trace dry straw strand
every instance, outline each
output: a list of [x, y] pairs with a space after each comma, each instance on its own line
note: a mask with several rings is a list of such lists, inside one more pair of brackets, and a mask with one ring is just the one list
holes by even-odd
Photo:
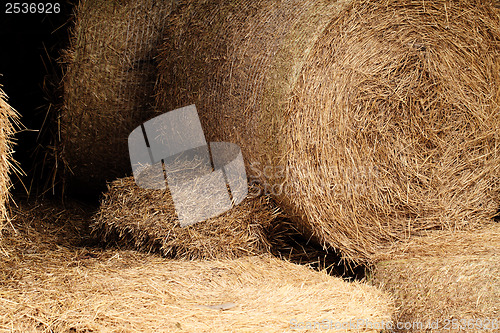
[[167, 21], [165, 40], [159, 59], [158, 110], [167, 110], [195, 103], [209, 141], [228, 141], [240, 144], [251, 176], [268, 187], [284, 212], [292, 218], [300, 230], [325, 246], [340, 250], [344, 258], [367, 263], [393, 243], [422, 234], [427, 230], [460, 230], [479, 226], [495, 216], [500, 205], [500, 144], [500, 28], [499, 11], [488, 1], [428, 1], [392, 0], [377, 2], [360, 0], [342, 1], [295, 1], [271, 2], [262, 0], [249, 2], [223, 1], [180, 1]]

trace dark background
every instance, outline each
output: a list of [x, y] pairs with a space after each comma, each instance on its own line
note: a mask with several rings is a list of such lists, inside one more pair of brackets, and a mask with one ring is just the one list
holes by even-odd
[[[53, 136], [57, 114], [55, 107], [61, 97], [58, 89], [61, 72], [58, 62], [61, 51], [68, 46], [69, 30], [72, 24], [72, 14], [74, 6], [78, 1], [63, 0], [58, 2], [61, 6], [61, 13], [45, 14], [6, 14], [6, 2], [2, 2], [0, 6], [0, 85], [9, 98], [8, 103], [21, 114], [21, 121], [24, 127], [21, 132], [16, 135], [15, 159], [19, 162], [26, 176], [13, 176], [15, 192], [38, 192], [41, 184], [47, 183], [43, 178], [48, 176], [50, 169], [47, 152], [47, 147], [53, 144]], [[36, 1], [27, 3], [41, 3]]]

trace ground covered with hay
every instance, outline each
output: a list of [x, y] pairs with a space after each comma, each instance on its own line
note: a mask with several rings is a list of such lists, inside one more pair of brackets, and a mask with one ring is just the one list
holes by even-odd
[[341, 276], [346, 279], [362, 279], [365, 274], [365, 267], [342, 261], [339, 255], [333, 251], [327, 251], [302, 235], [292, 222], [285, 216], [270, 197], [264, 194], [264, 189], [257, 185], [251, 185], [246, 199], [225, 213], [187, 227], [180, 226], [171, 196], [168, 190], [146, 190], [137, 186], [132, 176], [111, 182], [108, 186], [108, 191], [103, 194], [99, 207], [94, 214], [90, 225], [92, 241], [97, 242], [104, 247], [119, 247], [125, 249], [133, 249], [151, 253], [157, 253], [172, 259], [233, 259], [251, 255], [271, 254], [289, 261], [327, 271], [330, 274]]
[[[0, 250], [0, 329], [15, 332], [99, 332], [103, 331], [144, 332], [286, 332], [306, 321], [327, 319], [333, 323], [343, 323], [358, 319], [365, 320], [366, 325], [389, 321], [393, 312], [390, 297], [365, 283], [347, 283], [341, 279], [269, 256], [250, 256], [233, 260], [172, 260], [149, 254], [117, 249], [104, 250], [86, 246], [88, 231], [89, 208], [75, 205], [64, 210], [50, 203], [26, 204], [13, 211], [15, 229], [9, 228], [4, 237], [4, 244]], [[381, 330], [361, 327], [350, 331], [377, 332]]]

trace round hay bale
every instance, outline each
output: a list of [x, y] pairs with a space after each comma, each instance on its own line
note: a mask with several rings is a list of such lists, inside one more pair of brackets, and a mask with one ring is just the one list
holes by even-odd
[[[424, 327], [414, 327], [410, 330], [404, 329], [399, 331], [432, 331], [456, 331], [479, 332], [500, 330], [500, 226], [496, 224], [474, 232], [442, 232], [411, 241], [400, 246], [391, 253], [377, 258], [382, 261], [377, 263], [374, 272], [369, 280], [371, 284], [378, 286], [394, 295], [395, 301], [399, 310], [394, 319], [400, 322], [420, 323]], [[433, 323], [433, 328], [424, 326]]]
[[10, 173], [15, 165], [12, 158], [13, 148], [13, 137], [15, 126], [18, 122], [18, 114], [7, 102], [7, 96], [0, 87], [0, 239], [4, 225], [8, 218], [6, 205], [9, 198], [9, 191], [11, 184], [10, 177]]
[[211, 259], [234, 258], [244, 255], [269, 253], [271, 248], [270, 240], [268, 236], [279, 214], [265, 196], [250, 196], [234, 208], [220, 215], [187, 227], [180, 227], [172, 196], [168, 190], [159, 190], [143, 189], [136, 185], [133, 176], [112, 181], [108, 186], [108, 192], [104, 193], [99, 211], [94, 217], [93, 232], [101, 241], [107, 244], [117, 244], [123, 247], [130, 247], [152, 252], [159, 252], [168, 257], [190, 259]]
[[76, 9], [75, 24], [71, 33], [70, 48], [63, 53], [62, 60], [65, 72], [62, 82], [63, 104], [61, 111], [60, 138], [62, 144], [61, 153], [66, 169], [65, 183], [68, 190], [79, 193], [94, 193], [105, 188], [106, 182], [130, 174], [130, 164], [127, 143], [128, 133], [152, 115], [153, 93], [156, 76], [156, 67], [154, 60], [157, 48], [161, 41], [163, 21], [170, 11], [172, 1], [143, 0], [139, 1], [122, 0], [118, 1], [92, 0], [83, 0]]
[[238, 3], [221, 1], [205, 2], [181, 1], [167, 21], [165, 40], [159, 60], [158, 110], [162, 112], [193, 103], [197, 106], [208, 141], [229, 141], [241, 145], [250, 177], [263, 184], [302, 231], [324, 245], [340, 250], [344, 258], [364, 263], [393, 242], [417, 235], [428, 229], [460, 229], [477, 226], [495, 215], [500, 204], [500, 23], [498, 10], [488, 1], [427, 1], [393, 0], [378, 2], [361, 0], [272, 2], [262, 0]]
[[[374, 287], [360, 282], [349, 283], [341, 279], [275, 258], [265, 257], [247, 257], [230, 260], [172, 260], [145, 253], [112, 249], [82, 248], [76, 238], [71, 245], [69, 236], [58, 239], [64, 229], [74, 232], [80, 222], [78, 217], [72, 219], [67, 210], [60, 208], [48, 216], [43, 206], [30, 211], [21, 206], [18, 221], [13, 220], [17, 231], [6, 234], [7, 248], [0, 255], [0, 326], [16, 332], [54, 331], [59, 332], [105, 332], [109, 331], [132, 332], [271, 332], [318, 331], [318, 321], [325, 320], [331, 331], [338, 331], [335, 326], [349, 327], [352, 332], [380, 332], [378, 325], [391, 319], [393, 308], [390, 296]], [[305, 329], [307, 324], [316, 326]]]

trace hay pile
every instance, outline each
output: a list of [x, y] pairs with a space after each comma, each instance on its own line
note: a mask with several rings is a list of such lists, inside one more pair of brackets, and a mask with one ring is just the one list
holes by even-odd
[[194, 103], [198, 108], [208, 141], [229, 141], [240, 145], [251, 176], [265, 186], [302, 231], [325, 245], [339, 249], [345, 258], [366, 262], [392, 243], [432, 229], [454, 230], [477, 227], [495, 215], [500, 204], [500, 111], [500, 15], [489, 1], [427, 1], [393, 0], [378, 2], [360, 0], [338, 1], [300, 1], [272, 2], [261, 0], [235, 3], [224, 1], [181, 1], [167, 20], [165, 40], [159, 60], [158, 110], [168, 110]]
[[[333, 323], [359, 319], [376, 323], [390, 320], [392, 307], [387, 295], [364, 283], [348, 283], [337, 278], [277, 259], [262, 257], [248, 257], [237, 260], [209, 261], [176, 261], [136, 252], [75, 247], [82, 224], [82, 216], [71, 217], [68, 211], [58, 211], [39, 205], [18, 212], [19, 220], [15, 222], [17, 233], [11, 230], [6, 239], [7, 245], [0, 254], [0, 329], [16, 332], [87, 332], [92, 331], [151, 332], [293, 332], [290, 322], [293, 318], [299, 321], [328, 319]], [[352, 331], [378, 332], [378, 329], [353, 329]], [[63, 229], [67, 234], [59, 240]], [[51, 222], [45, 216], [53, 217]], [[71, 237], [71, 229], [76, 230]]]
[[347, 279], [355, 278], [359, 279], [365, 276], [365, 267], [350, 265], [341, 261], [337, 253], [327, 250], [305, 238], [295, 226], [277, 207], [270, 197], [262, 195], [263, 189], [251, 184], [247, 198], [227, 212], [205, 221], [186, 227], [181, 227], [178, 220], [171, 196], [168, 190], [148, 190], [138, 187], [131, 176], [111, 182], [108, 186], [108, 191], [103, 194], [98, 211], [93, 215], [91, 227], [91, 238], [106, 247], [138, 250], [150, 253], [157, 253], [172, 259], [233, 259], [250, 255], [270, 254], [297, 264], [305, 265], [318, 270], [325, 270], [330, 274], [343, 277]]
[[139, 1], [123, 0], [117, 1], [95, 0], [84, 0], [76, 7], [75, 24], [71, 33], [71, 45], [63, 54], [62, 60], [65, 73], [62, 81], [63, 105], [61, 110], [60, 137], [62, 144], [62, 157], [67, 169], [66, 183], [69, 190], [80, 193], [90, 193], [105, 189], [106, 180], [112, 180], [130, 173], [130, 163], [128, 155], [127, 136], [133, 129], [151, 116], [152, 112], [154, 86], [156, 78], [156, 67], [154, 59], [163, 32], [163, 21], [170, 11], [172, 1], [162, 1], [144, 0]]
[[96, 236], [105, 243], [140, 249], [150, 252], [159, 252], [168, 257], [187, 259], [214, 259], [233, 258], [245, 255], [269, 253], [271, 245], [269, 235], [279, 215], [278, 211], [265, 196], [250, 196], [238, 205], [220, 215], [187, 227], [180, 227], [172, 197], [168, 190], [157, 190], [143, 189], [135, 184], [133, 177], [128, 177], [114, 181], [108, 185], [108, 190], [103, 196], [99, 210], [95, 216], [92, 228]]
[[[471, 332], [498, 331], [500, 327], [500, 227], [497, 223], [474, 232], [441, 232], [394, 247], [391, 252], [376, 258], [382, 261], [376, 265], [375, 271], [370, 279], [371, 283], [384, 289], [394, 295], [399, 311], [395, 319], [400, 322], [433, 323], [438, 322], [438, 328], [443, 331], [464, 331]], [[453, 326], [452, 320], [456, 320], [458, 326]], [[417, 329], [409, 331], [423, 331]]]
[[14, 131], [14, 127], [18, 120], [18, 114], [7, 102], [7, 97], [0, 86], [0, 240], [4, 224], [4, 223], [8, 218], [6, 205], [9, 198], [9, 191], [11, 183], [10, 178], [10, 173], [13, 167], [12, 153], [13, 153], [12, 143], [12, 138]]

